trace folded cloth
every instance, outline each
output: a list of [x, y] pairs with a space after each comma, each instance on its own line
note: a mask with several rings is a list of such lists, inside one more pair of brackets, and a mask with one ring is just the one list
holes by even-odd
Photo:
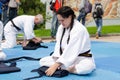
[[48, 46], [43, 46], [39, 43], [35, 43], [35, 42], [31, 40], [32, 41], [29, 41], [27, 45], [24, 47], [23, 46], [23, 50], [36, 50], [36, 49], [41, 47], [46, 48], [48, 48]]
[[[41, 66], [40, 68], [32, 70], [31, 72], [38, 72], [39, 76], [36, 76], [24, 79], [25, 80], [30, 80], [35, 78], [39, 78], [45, 75], [46, 77], [45, 71], [50, 67], [45, 66]], [[55, 77], [59, 78], [67, 76], [69, 73], [67, 70], [59, 69], [57, 69], [53, 74], [51, 77]]]
[[14, 62], [9, 65], [6, 64], [1, 62], [0, 65], [0, 74], [3, 74], [8, 73], [21, 71], [21, 69], [17, 67], [16, 66], [16, 62]]
[[[61, 69], [57, 69], [52, 76], [53, 77], [63, 77], [68, 75], [70, 73], [66, 70]], [[41, 75], [45, 75], [45, 71], [50, 67], [45, 66], [41, 66], [41, 67], [37, 69], [38, 73]], [[32, 70], [33, 73], [35, 70]]]

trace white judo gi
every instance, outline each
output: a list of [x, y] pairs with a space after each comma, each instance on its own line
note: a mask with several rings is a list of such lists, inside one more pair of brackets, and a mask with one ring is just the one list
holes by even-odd
[[[50, 66], [54, 64], [55, 62], [59, 62], [63, 64], [62, 67], [62, 68], [67, 69], [70, 67], [75, 66], [76, 72], [77, 70], [76, 74], [88, 74], [90, 73], [96, 68], [93, 57], [86, 57], [78, 56], [79, 54], [87, 51], [90, 50], [90, 40], [89, 35], [85, 27], [80, 23], [76, 20], [75, 19], [74, 24], [72, 29], [70, 32], [70, 29], [66, 29], [63, 37], [61, 46], [63, 50], [63, 52], [61, 56], [60, 53], [60, 41], [63, 30], [63, 26], [61, 25], [59, 26], [56, 38], [56, 43], [54, 53], [53, 52], [52, 56], [45, 57], [40, 60], [40, 65], [43, 66]], [[70, 39], [68, 45], [67, 43], [68, 37], [70, 34]]]
[[13, 19], [14, 24], [22, 30], [18, 31], [13, 25], [11, 21], [10, 21], [5, 25], [4, 30], [5, 42], [1, 44], [1, 47], [4, 48], [12, 48], [16, 46], [16, 35], [20, 32], [24, 33], [24, 38], [27, 39], [31, 39], [35, 37], [33, 29], [35, 24], [34, 23], [35, 16], [21, 15], [23, 16], [19, 16]]
[[3, 29], [3, 24], [0, 20], [0, 60], [2, 60], [6, 58], [6, 54], [2, 51], [1, 44], [2, 37]]

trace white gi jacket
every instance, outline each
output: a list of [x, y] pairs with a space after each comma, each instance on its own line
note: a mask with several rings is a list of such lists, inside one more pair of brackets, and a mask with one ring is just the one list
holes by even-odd
[[10, 20], [5, 26], [4, 30], [5, 40], [7, 40], [3, 43], [1, 45], [2, 48], [11, 48], [15, 46], [16, 44], [16, 34], [20, 33], [18, 32], [23, 32], [24, 34], [24, 38], [27, 39], [31, 39], [35, 37], [33, 29], [35, 24], [34, 23], [34, 19], [35, 17], [34, 16], [22, 15], [23, 16], [19, 16], [13, 19], [14, 24], [22, 30], [19, 31], [15, 28], [11, 22]]
[[[59, 26], [56, 38], [56, 43], [54, 52], [52, 56], [57, 57], [59, 57], [59, 59], [55, 62], [59, 62], [63, 64], [67, 67], [73, 64], [73, 63], [80, 53], [86, 52], [86, 51], [90, 50], [90, 40], [89, 35], [85, 27], [76, 20], [75, 19], [72, 30], [70, 32], [69, 28], [68, 31], [66, 28], [65, 33], [62, 40], [62, 49], [64, 49], [63, 53], [62, 54], [61, 56], [60, 53], [60, 49], [59, 51], [60, 47], [60, 41], [63, 30], [63, 26], [61, 25]], [[70, 37], [69, 42], [67, 45], [67, 40], [70, 33]]]
[[[63, 30], [64, 27], [61, 25], [59, 26], [56, 37], [56, 43], [54, 53], [50, 56], [45, 57], [40, 60], [40, 65], [43, 66], [50, 66], [57, 62], [62, 63], [61, 68], [63, 69], [67, 69], [67, 71], [70, 67], [74, 66], [75, 68], [75, 72], [72, 73], [79, 74], [86, 74], [90, 73], [96, 68], [93, 57], [89, 57], [79, 56], [78, 55], [87, 51], [90, 50], [90, 40], [89, 35], [86, 29], [79, 21], [75, 20], [74, 19], [73, 29], [72, 27], [71, 32], [69, 28], [65, 30], [65, 31], [62, 41], [61, 45], [63, 52], [61, 56], [60, 53], [60, 42]], [[67, 45], [68, 36], [70, 35], [69, 43]]]

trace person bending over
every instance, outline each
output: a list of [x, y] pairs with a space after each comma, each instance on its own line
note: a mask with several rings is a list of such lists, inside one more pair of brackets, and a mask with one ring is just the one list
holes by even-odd
[[35, 16], [27, 15], [23, 15], [16, 17], [15, 18], [11, 20], [5, 25], [4, 30], [5, 41], [1, 44], [1, 48], [12, 48], [16, 46], [16, 35], [21, 32], [24, 34], [24, 40], [22, 44], [22, 46], [26, 46], [27, 41], [31, 40], [35, 42], [36, 43], [41, 42], [41, 39], [40, 38], [36, 38], [34, 32], [34, 26], [43, 22], [43, 16], [40, 14], [39, 14]]

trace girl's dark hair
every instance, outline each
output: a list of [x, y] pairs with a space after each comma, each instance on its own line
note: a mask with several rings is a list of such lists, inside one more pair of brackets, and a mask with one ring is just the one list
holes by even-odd
[[68, 6], [64, 6], [60, 8], [57, 12], [57, 14], [61, 15], [63, 18], [69, 18], [67, 17], [72, 16], [71, 22], [71, 26], [72, 28], [74, 21], [75, 16], [76, 18], [74, 11]]

